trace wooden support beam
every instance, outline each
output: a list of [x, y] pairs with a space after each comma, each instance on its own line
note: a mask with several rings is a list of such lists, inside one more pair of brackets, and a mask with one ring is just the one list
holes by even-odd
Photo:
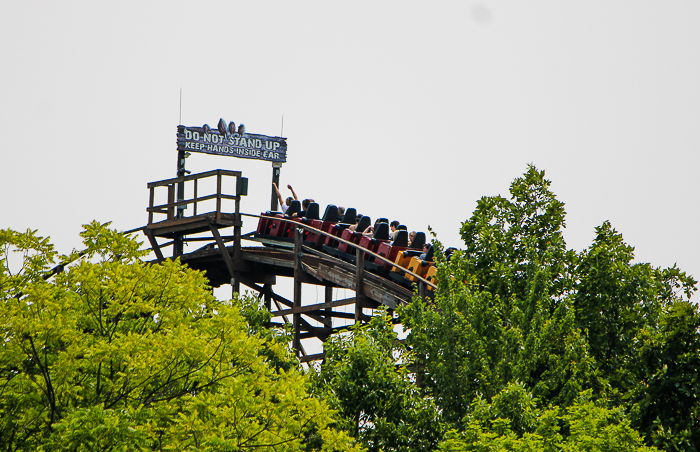
[[271, 297], [270, 292], [272, 292], [272, 288], [270, 284], [266, 284], [262, 287], [265, 289], [264, 296], [264, 298], [265, 306], [268, 311], [271, 311]]
[[[332, 316], [330, 317], [338, 318], [355, 319], [357, 315], [357, 313], [349, 312], [339, 312], [335, 311], [328, 315]], [[366, 322], [370, 321], [372, 316], [363, 313], [359, 313], [359, 321]]]
[[241, 198], [238, 194], [235, 200], [235, 204], [234, 237], [234, 260], [237, 262], [241, 260], [241, 227], [242, 225], [240, 213], [240, 202]]
[[159, 263], [165, 260], [161, 250], [159, 245], [158, 245], [157, 241], [150, 230], [148, 228], [144, 228], [144, 233], [147, 237], [156, 256]]
[[216, 178], [216, 183], [217, 189], [216, 196], [217, 194], [216, 201], [216, 222], [219, 223], [221, 219], [221, 205], [222, 183], [222, 175], [217, 173]]
[[168, 185], [167, 190], [167, 201], [168, 205], [167, 212], [167, 220], [171, 220], [175, 218], [175, 209], [174, 205], [175, 197], [175, 189], [174, 185]]
[[306, 310], [307, 306], [303, 306], [299, 308], [293, 308], [284, 310], [272, 311], [272, 318], [281, 316], [301, 314], [306, 316], [326, 326], [331, 326], [331, 320], [325, 318], [319, 310]]
[[222, 239], [217, 227], [209, 221], [209, 227], [215, 239], [228, 271], [231, 279], [232, 291], [236, 293], [240, 293], [240, 283], [235, 274], [234, 269], [234, 265], [230, 255], [229, 254], [225, 244]]
[[[301, 307], [302, 295], [303, 269], [301, 263], [301, 249], [303, 237], [302, 230], [295, 227], [294, 256], [294, 300], [293, 307], [297, 308]], [[293, 316], [293, 349], [297, 351], [297, 355], [301, 348], [301, 344], [299, 335], [302, 320], [300, 313], [295, 313]]]
[[[325, 288], [325, 303], [328, 304], [332, 303], [333, 289], [334, 288], [330, 285], [326, 285]], [[325, 309], [325, 316], [330, 319], [330, 324], [326, 326], [332, 328], [333, 324], [331, 319], [333, 318], [328, 315], [332, 312], [332, 306], [327, 306]], [[341, 300], [344, 301], [346, 300]]]
[[355, 285], [356, 296], [355, 311], [355, 323], [361, 322], [362, 309], [364, 297], [364, 250], [358, 247], [356, 250], [356, 262]]
[[310, 325], [305, 319], [299, 317], [300, 322], [299, 326], [307, 331], [312, 334], [320, 340], [324, 341], [328, 338], [329, 334], [325, 328], [321, 328]]
[[153, 213], [151, 210], [154, 204], [155, 195], [154, 191], [155, 187], [150, 187], [149, 190], [149, 201], [148, 218], [148, 223], [149, 225], [153, 223]]
[[319, 285], [323, 284], [323, 279], [319, 276], [318, 272], [309, 265], [302, 262], [302, 269], [304, 270], [305, 282], [306, 283]]
[[[266, 289], [265, 286], [262, 287], [246, 279], [241, 279], [241, 283], [261, 293], [265, 293], [266, 299], [266, 303], [269, 296], [273, 300], [278, 310], [281, 310], [280, 301], [288, 302], [291, 307], [292, 303], [282, 297], [279, 296], [273, 292], [271, 287]], [[291, 323], [287, 317], [283, 315], [283, 319], [286, 324], [290, 324]], [[276, 323], [270, 322], [271, 325], [277, 325]]]
[[289, 253], [283, 253], [276, 251], [270, 251], [265, 253], [252, 253], [244, 252], [243, 255], [245, 260], [252, 262], [280, 267], [293, 268], [294, 262], [287, 257]]
[[[270, 288], [269, 293], [271, 298], [276, 302], [278, 302], [290, 307], [294, 306], [293, 302], [277, 294]], [[246, 278], [241, 278], [240, 282], [245, 285], [259, 292], [266, 290], [262, 287]]]
[[313, 333], [305, 331], [302, 331], [300, 334], [300, 338], [302, 341], [306, 339], [317, 339], [323, 341], [321, 342], [325, 342], [324, 340], [318, 337]]
[[422, 281], [418, 281], [418, 293], [421, 299], [424, 299], [428, 296], [427, 291], [428, 293], [426, 285]]

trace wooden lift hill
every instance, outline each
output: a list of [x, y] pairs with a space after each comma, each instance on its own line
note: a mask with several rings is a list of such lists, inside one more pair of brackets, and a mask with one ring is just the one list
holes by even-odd
[[[311, 348], [307, 341], [323, 343], [333, 334], [346, 329], [355, 324], [369, 321], [377, 308], [383, 305], [399, 324], [393, 310], [399, 305], [410, 303], [416, 288], [420, 297], [426, 297], [434, 294], [435, 284], [370, 248], [343, 238], [340, 234], [324, 226], [319, 227], [323, 222], [287, 217], [276, 211], [276, 195], [272, 195], [272, 210], [259, 215], [241, 212], [241, 197], [247, 195], [248, 183], [240, 171], [218, 170], [188, 175], [184, 168], [185, 148], [198, 152], [183, 139], [187, 130], [193, 138], [197, 132], [202, 143], [206, 132], [215, 135], [206, 125], [201, 128], [178, 127], [178, 177], [149, 183], [148, 224], [140, 229], [147, 237], [158, 262], [165, 260], [164, 249], [172, 245], [172, 258], [178, 257], [191, 268], [205, 272], [212, 288], [231, 283], [234, 292], [240, 292], [241, 284], [257, 293], [273, 317], [272, 325], [290, 324], [293, 331], [293, 347], [302, 363], [322, 359], [325, 353], [308, 354], [306, 350]], [[243, 125], [238, 129], [220, 119], [216, 141], [220, 143], [248, 143]], [[277, 154], [278, 160], [273, 160], [273, 181], [279, 182], [280, 150], [286, 159], [286, 143], [283, 138], [271, 137], [270, 154]], [[311, 304], [301, 302], [303, 285], [323, 286], [324, 298]], [[293, 293], [283, 296], [274, 291], [278, 276], [293, 278]], [[242, 233], [243, 216], [259, 219], [257, 231]], [[285, 228], [285, 236], [268, 234], [273, 224]], [[335, 300], [334, 293], [347, 293], [336, 288], [348, 289], [355, 296]], [[328, 253], [334, 249], [316, 244], [331, 243], [344, 249], [344, 253]], [[183, 243], [201, 243], [195, 251], [184, 253]], [[264, 149], [266, 136], [256, 135], [258, 143], [250, 139], [253, 148], [260, 143]], [[391, 272], [375, 271], [380, 268], [390, 268]], [[166, 199], [165, 203], [156, 204], [157, 199]], [[255, 246], [242, 246], [243, 240]], [[203, 187], [209, 187], [205, 195], [201, 193]]]

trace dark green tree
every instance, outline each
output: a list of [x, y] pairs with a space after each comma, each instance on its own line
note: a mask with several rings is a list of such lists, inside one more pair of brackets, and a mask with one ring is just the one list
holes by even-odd
[[510, 187], [511, 199], [498, 196], [481, 198], [471, 218], [462, 224], [461, 235], [465, 245], [459, 264], [467, 273], [479, 290], [484, 290], [503, 299], [508, 299], [512, 296], [519, 300], [526, 300], [531, 292], [536, 273], [546, 270], [548, 282], [546, 292], [556, 298], [562, 298], [571, 286], [570, 270], [576, 254], [567, 249], [562, 233], [565, 223], [564, 205], [549, 189], [551, 182], [544, 177], [544, 171], [539, 171], [531, 165], [523, 176], [515, 179]]
[[648, 439], [648, 443], [667, 450], [697, 451], [700, 447], [700, 319], [697, 306], [686, 301], [677, 301], [664, 308], [660, 317], [658, 328], [647, 328], [640, 334], [639, 349], [635, 355], [639, 358], [633, 366], [628, 366], [631, 376], [638, 382], [630, 391], [629, 400], [633, 403], [632, 412], [633, 425]]
[[577, 281], [573, 298], [578, 326], [586, 333], [591, 352], [602, 372], [608, 377], [614, 388], [624, 391], [635, 385], [636, 381], [630, 381], [630, 365], [635, 366], [640, 332], [648, 328], [657, 329], [665, 308], [691, 295], [695, 281], [676, 268], [664, 269], [655, 268], [648, 264], [633, 263], [634, 249], [623, 241], [622, 235], [613, 229], [608, 221], [596, 229], [597, 234], [592, 246], [582, 252], [576, 269]]
[[436, 407], [430, 398], [424, 397], [413, 381], [405, 365], [412, 361], [405, 347], [398, 340], [388, 316], [376, 316], [364, 327], [357, 326], [347, 335], [335, 337], [325, 344], [326, 358], [317, 379], [317, 391], [345, 418], [345, 428], [355, 436], [364, 447], [371, 451], [402, 451], [431, 450], [435, 448], [441, 435], [441, 428]]
[[[526, 173], [511, 184], [509, 200], [501, 196], [481, 198], [472, 217], [461, 226], [464, 249], [453, 254], [449, 261], [442, 256], [438, 241], [438, 289], [433, 303], [417, 300], [400, 312], [410, 333], [406, 342], [412, 349], [419, 380], [440, 409], [442, 419], [459, 434], [474, 426], [475, 406], [486, 406], [489, 412], [500, 411], [508, 423], [508, 434], [519, 440], [536, 433], [537, 429], [527, 422], [522, 400], [531, 400], [532, 410], [566, 412], [581, 404], [582, 393], [600, 410], [597, 419], [612, 419], [605, 410], [613, 410], [617, 422], [636, 428], [648, 444], [671, 450], [696, 450], [699, 406], [698, 375], [700, 351], [698, 308], [687, 301], [696, 289], [696, 281], [677, 268], [662, 269], [634, 262], [633, 250], [607, 221], [596, 229], [597, 237], [589, 248], [580, 253], [568, 249], [561, 234], [565, 224], [564, 204], [556, 199], [543, 173], [530, 165]], [[564, 443], [572, 432], [563, 416], [556, 417]], [[513, 399], [503, 396], [505, 389], [517, 387], [523, 391], [529, 396]], [[485, 435], [501, 435], [493, 423], [479, 423]], [[511, 412], [500, 410], [510, 402]]]
[[613, 229], [608, 221], [596, 229], [597, 234], [593, 244], [581, 254], [576, 272], [578, 280], [573, 298], [578, 325], [585, 332], [591, 353], [596, 360], [599, 369], [612, 386], [611, 402], [632, 407], [631, 414], [633, 423], [646, 437], [649, 443], [668, 450], [696, 450], [700, 440], [700, 426], [698, 422], [700, 391], [697, 375], [700, 365], [699, 315], [697, 307], [687, 301], [695, 290], [696, 281], [676, 267], [661, 269], [645, 263], [633, 263], [634, 249], [623, 241], [622, 235]]
[[551, 403], [569, 405], [583, 389], [600, 388], [594, 361], [590, 358], [585, 341], [577, 327], [573, 308], [568, 296], [574, 283], [571, 273], [576, 261], [576, 254], [567, 250], [561, 232], [564, 222], [563, 204], [552, 194], [543, 173], [531, 166], [524, 176], [515, 180], [511, 186], [512, 198], [486, 197], [481, 199], [473, 216], [461, 227], [466, 250], [454, 254], [449, 262], [439, 257], [438, 290], [433, 305], [417, 301], [400, 312], [411, 331], [406, 343], [413, 347], [419, 369], [424, 370], [423, 380], [436, 399], [445, 421], [458, 428], [475, 397], [492, 398], [510, 383], [520, 381], [539, 399]]

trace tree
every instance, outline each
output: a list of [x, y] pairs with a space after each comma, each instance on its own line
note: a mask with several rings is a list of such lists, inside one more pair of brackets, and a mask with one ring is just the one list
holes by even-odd
[[570, 271], [575, 255], [574, 251], [567, 250], [562, 231], [565, 226], [565, 214], [564, 205], [549, 189], [551, 182], [544, 177], [544, 171], [539, 171], [530, 164], [527, 171], [522, 177], [516, 178], [510, 187], [511, 200], [498, 196], [481, 198], [471, 218], [462, 224], [461, 235], [466, 247], [461, 255], [460, 264], [477, 287], [503, 299], [515, 298], [523, 300], [528, 298], [536, 272], [547, 271], [548, 284], [547, 291], [552, 297], [559, 298], [566, 294], [571, 285]]
[[549, 407], [542, 409], [538, 408], [535, 400], [522, 383], [510, 384], [488, 404], [482, 399], [475, 400], [463, 431], [450, 431], [440, 446], [440, 451], [482, 451], [505, 450], [518, 452], [535, 451], [558, 451], [575, 452], [583, 450], [593, 452], [651, 452], [657, 449], [644, 446], [641, 436], [630, 425], [622, 409], [611, 409], [596, 403], [590, 399], [590, 391], [585, 391], [569, 408]]
[[700, 444], [700, 378], [698, 372], [700, 368], [700, 316], [697, 306], [686, 301], [678, 301], [667, 305], [662, 313], [658, 328], [647, 328], [639, 336], [638, 361], [630, 369], [637, 383], [630, 391], [628, 399], [633, 405], [631, 411], [634, 426], [647, 437], [649, 443], [667, 450], [697, 451]]
[[[0, 246], [5, 254], [0, 261], [0, 314], [3, 342], [0, 352], [0, 432], [5, 450], [231, 450], [356, 450], [347, 435], [334, 429], [329, 408], [308, 393], [309, 379], [294, 368], [287, 370], [269, 364], [257, 350], [272, 350], [282, 360], [286, 359], [284, 346], [249, 334], [237, 300], [225, 304], [214, 299], [203, 275], [169, 259], [161, 265], [147, 265], [140, 260], [137, 242], [94, 222], [83, 231], [86, 252], [59, 257], [50, 243], [33, 232], [0, 231]], [[45, 278], [57, 260], [77, 263], [60, 265], [58, 274]], [[16, 271], [12, 264], [12, 251], [23, 255]]]
[[512, 199], [485, 197], [480, 200], [474, 214], [462, 227], [462, 236], [466, 244], [464, 251], [454, 253], [448, 263], [438, 251], [438, 290], [433, 305], [418, 300], [400, 312], [411, 331], [406, 341], [413, 349], [427, 387], [431, 390], [446, 422], [459, 430], [475, 396], [490, 400], [511, 382], [520, 381], [540, 400], [567, 406], [577, 398], [580, 391], [600, 387], [593, 360], [589, 356], [585, 340], [579, 332], [568, 295], [573, 284], [571, 270], [576, 261], [576, 254], [567, 250], [561, 232], [564, 222], [563, 204], [548, 190], [549, 184], [542, 173], [531, 166], [524, 176], [515, 180], [511, 186]]
[[[601, 429], [614, 411], [618, 424], [633, 427], [644, 437], [645, 444], [669, 450], [697, 451], [700, 407], [700, 388], [696, 371], [700, 367], [699, 309], [688, 301], [696, 289], [696, 281], [676, 267], [664, 269], [634, 262], [633, 249], [607, 221], [596, 229], [597, 236], [590, 248], [578, 253], [567, 248], [562, 233], [565, 222], [564, 206], [550, 190], [550, 182], [532, 165], [527, 172], [512, 183], [510, 200], [500, 196], [481, 198], [472, 216], [461, 227], [465, 248], [453, 254], [449, 261], [442, 256], [440, 243], [436, 241], [439, 285], [433, 303], [417, 300], [399, 312], [410, 331], [406, 343], [411, 347], [419, 375], [429, 395], [434, 398], [444, 420], [455, 430], [448, 437], [462, 442], [470, 430], [494, 438], [493, 447], [511, 447], [497, 441], [532, 446], [537, 428], [521, 428], [527, 409], [537, 414], [557, 409], [556, 421], [565, 445], [573, 431], [568, 417], [581, 406], [584, 393], [595, 406]], [[502, 394], [521, 394], [510, 390], [519, 386], [527, 397], [516, 397], [504, 421], [474, 424], [477, 408], [491, 412], [504, 402]]]
[[622, 391], [630, 390], [630, 382], [623, 377], [637, 361], [635, 351], [641, 331], [648, 328], [657, 329], [667, 307], [683, 300], [683, 295], [689, 298], [694, 290], [695, 281], [675, 267], [668, 269], [655, 268], [648, 264], [633, 264], [634, 249], [623, 241], [622, 236], [606, 221], [596, 229], [596, 237], [592, 245], [581, 253], [576, 271], [577, 279], [573, 300], [578, 326], [586, 332], [591, 352], [603, 372], [610, 377], [614, 387]]
[[317, 379], [318, 392], [342, 415], [347, 430], [353, 433], [364, 447], [371, 451], [402, 451], [431, 450], [435, 448], [442, 432], [437, 410], [431, 400], [423, 396], [413, 382], [405, 364], [412, 361], [404, 345], [399, 343], [388, 316], [375, 316], [367, 326], [356, 326], [348, 335], [332, 337], [325, 345], [326, 358]]
[[593, 244], [581, 253], [577, 270], [578, 280], [573, 298], [578, 325], [586, 334], [590, 350], [602, 374], [606, 377], [614, 391], [613, 398], [616, 403], [632, 406], [630, 413], [634, 426], [647, 437], [649, 443], [668, 450], [696, 450], [700, 440], [699, 404], [700, 390], [697, 373], [700, 368], [700, 315], [696, 306], [687, 302], [696, 288], [696, 281], [676, 267], [661, 269], [645, 263], [633, 263], [634, 250], [609, 223], [605, 222], [595, 230], [597, 234]]

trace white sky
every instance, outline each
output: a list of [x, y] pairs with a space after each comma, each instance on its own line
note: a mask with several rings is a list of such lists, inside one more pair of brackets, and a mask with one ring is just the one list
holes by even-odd
[[[660, 266], [677, 265], [699, 278], [700, 274], [698, 224], [700, 120], [700, 3], [693, 1], [608, 1], [274, 2], [5, 2], [0, 20], [0, 175], [0, 228], [38, 229], [64, 252], [81, 246], [78, 235], [81, 225], [97, 218], [125, 231], [146, 224], [147, 182], [176, 176], [176, 131], [182, 87], [182, 125], [215, 127], [219, 118], [246, 124], [248, 132], [279, 136], [283, 114], [289, 161], [282, 167], [282, 184], [292, 183], [301, 198], [355, 207], [363, 214], [398, 219], [416, 231], [431, 225], [445, 245], [460, 246], [459, 229], [482, 195], [508, 195], [509, 183], [532, 163], [545, 171], [558, 198], [567, 204], [566, 242], [577, 251], [590, 245], [595, 227], [608, 219], [636, 249], [638, 261]], [[194, 153], [186, 163], [193, 173], [218, 168], [241, 170], [250, 180], [250, 195], [242, 202], [244, 212], [257, 213], [269, 209], [271, 168], [269, 163]]]

